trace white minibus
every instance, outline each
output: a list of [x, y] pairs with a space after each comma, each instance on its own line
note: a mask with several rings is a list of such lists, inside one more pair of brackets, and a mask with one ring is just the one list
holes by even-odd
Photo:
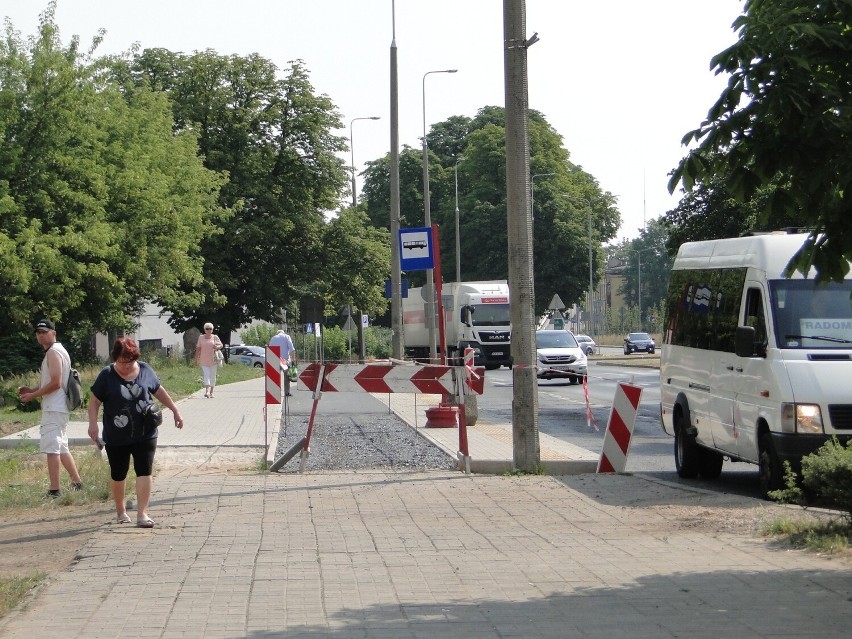
[[852, 281], [816, 285], [812, 270], [805, 279], [799, 272], [789, 279], [783, 276], [790, 259], [808, 238], [805, 234], [773, 233], [746, 237], [683, 243], [674, 261], [666, 302], [661, 365], [661, 413], [663, 430], [674, 436], [675, 462], [679, 477], [716, 479], [725, 460], [758, 464], [761, 488], [764, 493], [784, 486], [784, 460], [798, 471], [802, 457], [815, 451], [833, 436], [846, 443], [852, 436]]

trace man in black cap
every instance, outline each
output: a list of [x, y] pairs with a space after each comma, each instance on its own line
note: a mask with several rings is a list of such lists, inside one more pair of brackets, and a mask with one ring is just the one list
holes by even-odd
[[65, 388], [71, 366], [70, 356], [62, 345], [56, 341], [55, 323], [47, 319], [42, 319], [35, 323], [36, 339], [46, 352], [42, 362], [40, 382], [38, 388], [20, 387], [18, 391], [20, 400], [25, 403], [38, 397], [42, 398], [42, 410], [40, 430], [40, 451], [46, 453], [50, 485], [48, 493], [49, 497], [58, 497], [60, 493], [60, 463], [71, 477], [71, 486], [73, 490], [80, 490], [83, 486], [73, 457], [68, 446], [67, 427], [69, 412], [66, 401]]

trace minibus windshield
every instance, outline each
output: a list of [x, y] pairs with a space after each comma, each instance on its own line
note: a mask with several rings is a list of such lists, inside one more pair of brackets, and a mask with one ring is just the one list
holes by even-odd
[[813, 280], [782, 279], [769, 282], [774, 327], [778, 347], [788, 349], [852, 349], [852, 280], [824, 285], [816, 285]]

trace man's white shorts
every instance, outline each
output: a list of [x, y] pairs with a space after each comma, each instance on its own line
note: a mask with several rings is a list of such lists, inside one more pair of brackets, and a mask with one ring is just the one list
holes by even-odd
[[67, 430], [67, 424], [69, 420], [69, 414], [60, 412], [48, 411], [44, 411], [41, 416], [40, 435], [40, 452], [50, 454], [60, 454], [69, 453]]

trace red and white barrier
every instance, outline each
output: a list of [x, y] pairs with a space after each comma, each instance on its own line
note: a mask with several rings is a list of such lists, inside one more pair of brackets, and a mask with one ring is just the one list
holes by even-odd
[[[415, 393], [450, 395], [455, 394], [455, 384], [453, 376], [454, 366], [432, 366], [416, 367], [381, 364], [356, 365], [340, 364], [325, 364], [321, 388], [323, 392]], [[316, 391], [320, 374], [320, 364], [312, 363], [301, 372], [298, 379], [299, 383], [309, 390]], [[484, 383], [472, 383], [471, 390], [479, 394], [484, 391]], [[482, 379], [483, 369], [478, 369], [476, 373]]]
[[266, 346], [265, 357], [265, 404], [281, 404], [281, 399], [282, 395], [281, 391], [282, 379], [280, 350], [281, 346]]
[[[436, 366], [415, 367], [390, 364], [351, 365], [328, 363], [311, 363], [298, 375], [298, 385], [313, 392], [313, 404], [306, 435], [302, 442], [300, 472], [304, 470], [306, 460], [310, 450], [310, 441], [315, 417], [319, 401], [323, 392], [414, 393], [464, 396], [465, 392], [483, 394], [484, 390], [484, 368], [472, 369], [469, 376], [466, 367]], [[295, 454], [295, 447], [272, 465], [276, 470]], [[467, 456], [466, 430], [463, 426], [460, 430], [460, 449]], [[457, 422], [456, 407], [452, 407], [452, 426]], [[267, 370], [269, 376], [269, 355], [267, 355]]]
[[617, 386], [612, 409], [605, 434], [603, 448], [597, 469], [597, 473], [624, 472], [635, 420], [643, 388], [620, 382]]

